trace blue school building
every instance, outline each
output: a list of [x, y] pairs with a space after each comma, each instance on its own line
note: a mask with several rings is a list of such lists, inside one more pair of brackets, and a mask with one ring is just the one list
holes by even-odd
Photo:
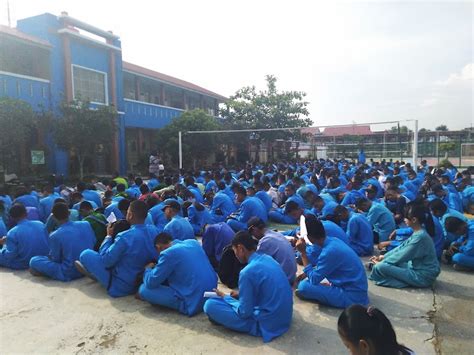
[[[74, 18], [64, 12], [59, 16], [47, 13], [17, 21], [16, 29], [0, 25], [0, 95], [23, 100], [29, 103], [35, 111], [47, 110], [58, 114], [60, 105], [65, 99], [68, 103], [77, 98], [86, 98], [94, 105], [113, 105], [117, 111], [117, 134], [111, 136], [113, 143], [112, 152], [102, 154], [99, 150], [93, 161], [87, 162], [90, 171], [97, 173], [126, 172], [135, 170], [140, 163], [148, 159], [150, 151], [156, 148], [155, 132], [186, 110], [199, 108], [215, 116], [219, 105], [225, 97], [194, 84], [122, 60], [121, 39], [112, 32], [103, 30]], [[49, 142], [46, 154], [46, 164], [50, 173], [63, 174], [73, 173], [75, 168], [73, 152], [65, 152], [54, 148], [54, 142]]]

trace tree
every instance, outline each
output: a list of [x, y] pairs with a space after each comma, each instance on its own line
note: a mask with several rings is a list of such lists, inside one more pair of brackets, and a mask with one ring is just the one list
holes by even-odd
[[213, 130], [218, 130], [221, 126], [216, 119], [200, 109], [195, 110], [187, 111], [180, 116], [176, 118], [169, 124], [157, 132], [157, 139], [159, 152], [163, 156], [168, 156], [171, 162], [177, 165], [179, 160], [178, 147], [178, 136], [180, 131], [183, 133], [182, 140], [183, 163], [188, 166], [197, 161], [203, 164], [211, 154], [217, 150], [217, 145], [220, 137], [216, 134], [192, 134], [186, 135], [186, 131]]
[[453, 152], [457, 147], [457, 146], [456, 142], [444, 142], [439, 144], [439, 151], [440, 153], [444, 153], [446, 159], [448, 158], [448, 154], [449, 152]]
[[441, 125], [437, 127], [436, 126], [435, 131], [441, 131], [445, 132], [449, 130], [447, 126], [445, 125]]
[[430, 130], [425, 128], [422, 128], [417, 132], [421, 133], [425, 133], [430, 132]]
[[86, 158], [93, 158], [97, 151], [99, 145], [110, 148], [116, 128], [116, 120], [117, 112], [112, 106], [99, 106], [96, 108], [91, 108], [89, 101], [75, 101], [70, 103], [63, 103], [61, 106], [61, 117], [57, 117], [52, 127], [54, 140], [58, 147], [69, 152], [74, 152], [78, 162], [80, 178], [82, 179], [84, 175], [84, 162]]
[[[400, 134], [405, 134], [410, 133], [413, 131], [409, 129], [408, 128], [407, 126], [403, 125], [404, 126], [400, 126]], [[389, 131], [389, 133], [398, 133], [398, 126], [392, 126]]]
[[[267, 75], [266, 80], [267, 88], [262, 91], [257, 91], [255, 86], [244, 87], [239, 90], [224, 103], [224, 107], [220, 113], [224, 120], [224, 124], [226, 128], [237, 129], [254, 129], [277, 128], [308, 127], [312, 124], [307, 107], [308, 103], [304, 99], [306, 95], [304, 92], [294, 91], [278, 91], [276, 86], [277, 78], [271, 75]], [[299, 132], [293, 131], [272, 131], [270, 132], [256, 132], [249, 134], [228, 135], [227, 140], [236, 143], [240, 143], [245, 142], [251, 139], [256, 143], [258, 153], [262, 141], [270, 142], [276, 139], [281, 139], [296, 138], [301, 136]]]
[[0, 100], [0, 125], [1, 129], [0, 140], [0, 161], [5, 171], [8, 171], [8, 163], [16, 160], [17, 162], [21, 155], [21, 151], [27, 144], [36, 125], [36, 117], [30, 104], [21, 100], [2, 97]]

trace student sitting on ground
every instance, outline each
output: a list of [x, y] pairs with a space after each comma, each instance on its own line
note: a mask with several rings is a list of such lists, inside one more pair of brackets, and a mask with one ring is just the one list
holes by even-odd
[[188, 220], [179, 215], [181, 208], [180, 204], [175, 200], [170, 199], [165, 201], [162, 210], [168, 222], [164, 227], [163, 231], [173, 236], [173, 238], [180, 240], [191, 239], [195, 239], [194, 231], [192, 226]]
[[70, 281], [83, 276], [78, 272], [74, 265], [74, 261], [78, 259], [80, 254], [85, 250], [93, 247], [96, 241], [94, 233], [88, 222], [73, 222], [69, 221], [69, 210], [67, 204], [59, 203], [53, 206], [52, 213], [55, 218], [58, 222], [59, 228], [50, 235], [49, 242], [50, 251], [49, 256], [36, 256], [30, 259], [30, 272], [35, 276], [44, 276], [63, 281]]
[[141, 282], [141, 275], [146, 264], [157, 260], [158, 255], [153, 245], [154, 239], [157, 234], [156, 228], [152, 225], [145, 225], [144, 223], [147, 216], [147, 205], [142, 201], [133, 201], [130, 205], [127, 214], [127, 221], [132, 225], [130, 229], [120, 233], [114, 238], [109, 235], [105, 238], [103, 243], [98, 252], [91, 250], [85, 250], [80, 256], [80, 262], [75, 263], [78, 270], [85, 275], [96, 279], [107, 291], [110, 296], [115, 297], [120, 297], [136, 293], [137, 289]]
[[448, 249], [444, 253], [444, 260], [453, 263], [453, 268], [459, 271], [463, 271], [474, 270], [474, 219], [467, 222], [455, 217], [448, 217], [445, 222], [446, 231], [458, 236], [460, 237], [456, 241], [452, 242]]
[[265, 343], [287, 332], [291, 324], [293, 305], [292, 291], [286, 276], [278, 263], [268, 255], [256, 253], [257, 243], [247, 231], [240, 231], [235, 236], [232, 242], [232, 248], [240, 262], [249, 264], [240, 272], [239, 281], [239, 292], [232, 292], [229, 296], [216, 289], [216, 293], [220, 297], [208, 299], [204, 306], [204, 311], [211, 321], [222, 325], [233, 330], [255, 336], [263, 337]]
[[395, 219], [391, 212], [386, 207], [379, 203], [375, 203], [367, 199], [359, 199], [356, 203], [356, 207], [360, 212], [365, 213], [368, 220], [371, 225], [374, 232], [374, 239], [376, 243], [387, 241], [390, 235], [396, 228]]
[[259, 217], [252, 217], [248, 223], [248, 230], [252, 236], [258, 240], [257, 251], [259, 253], [267, 254], [280, 264], [287, 277], [290, 284], [292, 285], [295, 279], [297, 267], [296, 265], [295, 252], [292, 246], [285, 236], [279, 233], [266, 228], [266, 224]]
[[[49, 250], [48, 241], [48, 234], [43, 223], [36, 221], [31, 221], [27, 219], [27, 212], [25, 206], [19, 203], [15, 203], [11, 208], [9, 212], [10, 217], [16, 225], [6, 235], [0, 234], [0, 246], [4, 246], [0, 250], [0, 266], [15, 269], [27, 269], [31, 258], [35, 256], [43, 256], [48, 255]], [[0, 224], [3, 224], [3, 220], [0, 217]]]
[[246, 189], [239, 185], [234, 188], [237, 203], [241, 204], [240, 205], [239, 209], [233, 213], [228, 217], [227, 222], [231, 228], [235, 231], [245, 230], [247, 227], [247, 223], [249, 219], [255, 216], [260, 217], [262, 220], [267, 221], [268, 217], [265, 206], [261, 200], [256, 197], [248, 197], [246, 194]]
[[373, 255], [373, 234], [371, 226], [367, 219], [363, 214], [350, 212], [346, 207], [340, 205], [335, 208], [334, 213], [334, 221], [341, 223], [346, 222], [346, 233], [349, 239], [349, 246], [360, 256]]
[[202, 247], [206, 254], [212, 266], [216, 269], [218, 268], [223, 252], [224, 248], [230, 245], [235, 233], [225, 222], [221, 222], [214, 224], [209, 224], [204, 227], [204, 232], [202, 238]]
[[351, 354], [373, 354], [396, 355], [409, 355], [414, 354], [413, 351], [398, 343], [395, 332], [388, 318], [379, 310], [371, 306], [367, 308], [363, 306], [355, 304], [345, 309], [338, 318], [338, 331], [340, 338]]
[[[362, 264], [358, 256], [349, 246], [339, 239], [327, 236], [323, 224], [316, 217], [309, 215], [305, 220], [307, 231], [307, 238], [313, 245], [317, 245], [320, 249], [320, 253], [317, 259], [317, 265], [312, 264], [307, 254], [307, 244], [303, 238], [299, 239], [296, 244], [296, 248], [301, 254], [301, 259], [304, 267], [303, 274], [299, 275], [297, 279], [298, 284], [296, 294], [299, 298], [313, 300], [326, 305], [339, 308], [343, 308], [355, 303], [366, 305], [369, 303], [367, 278]], [[320, 283], [325, 279], [328, 279], [329, 285]]]
[[[296, 224], [298, 221], [285, 212], [285, 205], [281, 206], [282, 207], [272, 211], [271, 210], [268, 214], [269, 219], [278, 223], [289, 224]], [[304, 201], [302, 197], [298, 194], [296, 194], [295, 187], [291, 184], [287, 184], [285, 187], [285, 193], [286, 199], [285, 204], [293, 201], [297, 203], [300, 208], [304, 208]]]
[[147, 265], [145, 271], [142, 284], [139, 290], [139, 297], [148, 302], [174, 309], [185, 315], [192, 316], [202, 311], [204, 300], [204, 292], [214, 290], [217, 285], [217, 277], [202, 248], [197, 240], [183, 240], [174, 239], [168, 233], [162, 232], [155, 239], [155, 247], [159, 254], [158, 262]]
[[79, 212], [82, 218], [82, 220], [88, 222], [91, 226], [94, 232], [96, 238], [96, 242], [94, 246], [94, 250], [98, 250], [104, 239], [106, 235], [107, 231], [107, 221], [104, 215], [98, 212], [95, 212], [90, 202], [88, 201], [82, 201], [79, 207]]
[[[405, 213], [405, 222], [407, 226], [413, 229], [413, 234], [396, 248], [388, 252], [384, 255], [372, 258], [372, 272], [369, 277], [376, 285], [395, 288], [414, 287], [424, 288], [429, 287], [433, 284], [440, 272], [440, 269], [433, 240], [431, 236], [435, 233], [434, 226], [431, 215], [425, 211], [424, 206], [412, 202], [407, 205]], [[425, 226], [426, 230], [422, 227]]]

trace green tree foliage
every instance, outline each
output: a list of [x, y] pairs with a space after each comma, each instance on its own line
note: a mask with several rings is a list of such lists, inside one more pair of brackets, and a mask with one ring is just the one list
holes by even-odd
[[169, 124], [157, 132], [157, 137], [158, 149], [162, 157], [166, 157], [167, 161], [176, 165], [179, 163], [178, 144], [178, 136], [180, 131], [183, 133], [182, 140], [183, 161], [184, 167], [189, 167], [194, 163], [204, 164], [211, 154], [216, 152], [218, 144], [219, 138], [218, 134], [190, 134], [188, 135], [184, 132], [191, 131], [219, 130], [221, 126], [216, 119], [200, 109], [186, 111], [180, 116], [176, 118]]
[[[267, 75], [266, 80], [267, 88], [262, 91], [257, 91], [255, 86], [244, 87], [239, 90], [225, 103], [223, 108], [220, 113], [224, 120], [224, 124], [226, 128], [235, 129], [254, 129], [277, 128], [308, 127], [312, 124], [307, 107], [308, 103], [304, 99], [306, 95], [304, 92], [294, 91], [278, 91], [276, 86], [277, 80], [275, 76]], [[283, 139], [300, 138], [299, 131], [273, 131], [271, 132], [257, 132], [253, 134], [240, 134], [226, 136], [226, 141], [242, 145], [252, 138], [259, 148], [262, 141], [272, 141], [276, 139]]]
[[36, 126], [36, 116], [32, 109], [31, 105], [21, 100], [2, 97], [0, 100], [0, 159], [1, 164], [7, 172], [10, 164], [9, 163], [15, 159], [19, 159], [22, 150], [30, 139]]
[[117, 112], [113, 107], [100, 105], [96, 108], [91, 108], [90, 103], [86, 101], [81, 102], [76, 101], [69, 103], [64, 103], [60, 106], [62, 115], [55, 120], [52, 128], [55, 142], [59, 148], [69, 152], [73, 152], [77, 160], [79, 166], [80, 178], [82, 179], [84, 175], [84, 162], [86, 158], [93, 158], [98, 151], [99, 145], [109, 150], [114, 139], [114, 134], [116, 130], [116, 120]]
[[[407, 126], [403, 125], [404, 126], [400, 126], [400, 134], [405, 134], [413, 132]], [[389, 133], [398, 133], [398, 126], [392, 126], [389, 131]]]
[[435, 128], [436, 131], [441, 131], [445, 132], [449, 130], [447, 126], [445, 125], [441, 125]]

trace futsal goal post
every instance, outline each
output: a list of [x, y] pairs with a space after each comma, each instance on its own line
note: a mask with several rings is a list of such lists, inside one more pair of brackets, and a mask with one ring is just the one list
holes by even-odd
[[[183, 157], [182, 146], [183, 140], [186, 135], [199, 135], [231, 133], [243, 133], [270, 132], [281, 131], [286, 132], [295, 131], [310, 132], [314, 130], [315, 134], [310, 133], [312, 147], [311, 149], [315, 151], [320, 148], [325, 148], [331, 158], [335, 158], [348, 157], [346, 156], [355, 157], [360, 149], [364, 149], [368, 157], [375, 156], [386, 159], [397, 159], [410, 158], [414, 165], [417, 163], [418, 155], [418, 120], [412, 119], [402, 120], [332, 125], [323, 125], [308, 127], [274, 128], [252, 129], [243, 129], [188, 131], [179, 131], [178, 136], [179, 169], [183, 169]], [[404, 132], [401, 131], [401, 123], [408, 123], [410, 127]], [[357, 127], [369, 127], [365, 133]]]

